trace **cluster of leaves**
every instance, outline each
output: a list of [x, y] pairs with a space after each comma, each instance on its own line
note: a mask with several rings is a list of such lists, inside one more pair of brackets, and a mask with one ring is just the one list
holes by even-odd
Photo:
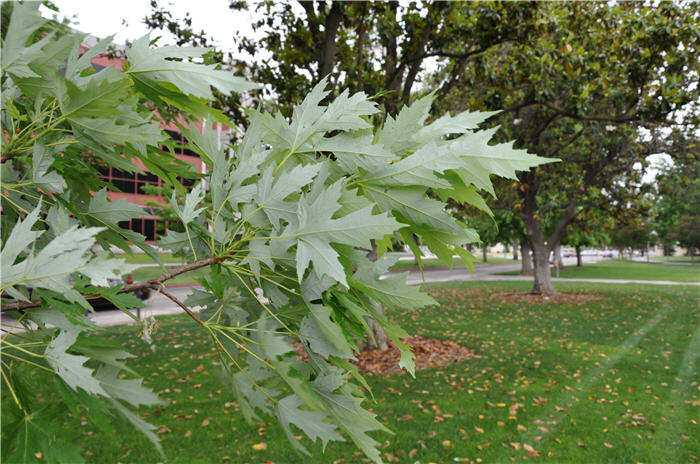
[[[355, 382], [367, 385], [350, 364], [358, 337], [370, 332], [367, 321], [374, 317], [401, 351], [400, 366], [413, 373], [413, 355], [401, 340], [408, 334], [385, 317], [375, 306], [415, 308], [433, 304], [432, 298], [405, 284], [405, 275], [379, 279], [394, 261], [386, 258], [371, 262], [366, 253], [374, 247], [380, 256], [395, 236], [403, 238], [421, 259], [412, 234], [418, 235], [431, 251], [450, 264], [456, 252], [468, 266], [473, 258], [461, 246], [479, 237], [443, 210], [447, 197], [482, 204], [478, 189], [492, 190], [490, 174], [511, 177], [546, 160], [506, 146], [489, 144], [494, 131], [472, 131], [491, 113], [462, 113], [425, 124], [433, 95], [418, 100], [376, 129], [368, 122], [379, 110], [363, 93], [342, 92], [329, 102], [324, 80], [294, 110], [291, 119], [250, 110], [251, 125], [238, 147], [218, 147], [213, 129], [182, 125], [181, 130], [209, 168], [207, 179], [186, 193], [176, 176], [192, 174], [161, 147], [165, 139], [154, 119], [153, 108], [173, 108], [193, 118], [223, 119], [221, 113], [208, 107], [213, 86], [226, 93], [254, 88], [253, 84], [208, 65], [187, 61], [206, 52], [203, 48], [150, 47], [148, 35], [127, 47], [123, 73], [110, 67], [95, 73], [89, 60], [109, 47], [109, 37], [82, 55], [78, 52], [83, 36], [70, 33], [60, 36], [35, 34], [46, 21], [36, 14], [37, 3], [15, 4], [2, 47], [2, 210], [2, 312], [14, 315], [25, 332], [2, 335], [3, 412], [3, 454], [9, 460], [31, 461], [40, 456], [55, 462], [78, 462], [81, 455], [55, 421], [69, 410], [109, 432], [114, 412], [126, 418], [157, 444], [153, 428], [128, 408], [160, 401], [123, 362], [132, 355], [104, 338], [84, 314], [91, 298], [105, 297], [124, 310], [137, 304], [128, 292], [149, 286], [169, 297], [198, 323], [218, 349], [221, 366], [244, 415], [251, 420], [261, 413], [274, 414], [297, 450], [306, 451], [295, 435], [292, 424], [314, 441], [343, 440], [342, 431], [373, 461], [381, 461], [370, 431], [387, 429], [360, 405], [365, 395]], [[108, 284], [132, 268], [110, 253], [113, 245], [128, 251], [133, 243], [158, 260], [141, 235], [118, 228], [118, 223], [144, 214], [141, 208], [124, 200], [110, 201], [90, 158], [126, 171], [137, 170], [130, 158], [136, 158], [174, 190], [170, 202], [185, 231], [169, 231], [159, 245], [187, 258], [188, 265], [150, 281], [125, 287]], [[50, 409], [42, 408], [27, 389], [25, 380], [35, 372], [53, 377], [66, 401]], [[162, 288], [163, 282], [174, 275], [203, 267], [210, 269], [201, 286], [182, 303]], [[310, 362], [299, 361], [291, 344], [300, 340]], [[426, 195], [430, 187], [443, 201]], [[144, 325], [143, 336], [149, 338], [150, 323]], [[189, 308], [203, 307], [199, 316]]]

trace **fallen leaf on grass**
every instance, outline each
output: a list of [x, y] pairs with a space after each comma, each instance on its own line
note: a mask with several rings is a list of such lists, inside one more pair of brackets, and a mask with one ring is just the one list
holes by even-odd
[[201, 427], [205, 427], [209, 425], [211, 420], [211, 418], [206, 418], [202, 421], [201, 426]]
[[474, 426], [476, 427], [474, 427], [477, 432], [480, 433], [484, 433], [484, 430], [482, 428], [478, 427]]
[[266, 443], [262, 442], [263, 443], [259, 443], [252, 445], [252, 448], [257, 451], [263, 450], [267, 450], [268, 449], [268, 445]]
[[189, 438], [192, 434], [190, 430], [187, 430], [185, 434], [183, 435], [187, 438]]
[[415, 448], [414, 448], [410, 450], [408, 454], [409, 458], [413, 458], [417, 453], [419, 451]]
[[614, 448], [614, 445], [611, 444], [607, 442], [604, 442], [604, 446], [608, 448]]

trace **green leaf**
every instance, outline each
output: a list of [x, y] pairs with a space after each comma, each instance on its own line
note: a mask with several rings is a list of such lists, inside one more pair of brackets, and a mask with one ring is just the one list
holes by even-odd
[[399, 259], [384, 257], [373, 263], [366, 258], [357, 261], [357, 269], [350, 281], [351, 286], [360, 290], [386, 307], [395, 307], [413, 309], [438, 304], [435, 300], [427, 294], [420, 292], [419, 287], [406, 285], [406, 279], [409, 272], [393, 273], [388, 276], [382, 276]]
[[275, 413], [281, 425], [291, 444], [300, 451], [308, 455], [308, 452], [295, 437], [290, 426], [291, 423], [298, 427], [315, 443], [317, 439], [322, 440], [324, 450], [327, 442], [334, 440], [339, 441], [344, 441], [344, 438], [336, 431], [337, 426], [326, 421], [330, 414], [320, 411], [310, 411], [299, 408], [304, 405], [303, 401], [298, 395], [292, 394], [280, 400], [275, 406]]
[[133, 413], [125, 407], [118, 401], [111, 398], [107, 398], [111, 405], [126, 419], [149, 439], [163, 457], [164, 455], [158, 436], [152, 431], [156, 430], [156, 427], [148, 423]]
[[314, 266], [314, 270], [319, 276], [328, 275], [347, 287], [347, 282], [343, 268], [339, 261], [337, 252], [331, 247], [331, 243], [345, 244], [360, 247], [370, 247], [371, 238], [380, 238], [387, 234], [391, 234], [401, 226], [396, 220], [384, 213], [372, 216], [372, 207], [370, 206], [336, 219], [332, 217], [340, 207], [339, 201], [345, 180], [340, 180], [329, 187], [323, 194], [310, 201], [303, 195], [298, 204], [298, 225], [291, 224], [283, 231], [283, 236], [294, 236], [297, 240], [297, 273], [299, 281], [303, 279], [305, 270], [311, 262]]
[[27, 47], [27, 43], [34, 32], [47, 22], [38, 13], [39, 2], [13, 3], [12, 15], [2, 45], [2, 71], [12, 74], [17, 77], [40, 77], [28, 65], [41, 56], [41, 48], [54, 38], [50, 34], [39, 41]]
[[78, 331], [72, 330], [71, 331], [61, 330], [56, 338], [49, 343], [45, 352], [46, 358], [49, 364], [61, 378], [68, 385], [75, 390], [79, 387], [91, 394], [108, 396], [98, 380], [93, 375], [93, 370], [84, 366], [85, 362], [89, 361], [88, 357], [69, 354], [67, 351], [75, 342], [78, 335]]
[[183, 93], [212, 101], [213, 97], [210, 86], [215, 87], [223, 93], [227, 94], [255, 89], [261, 87], [226, 71], [214, 69], [214, 66], [184, 61], [176, 61], [169, 58], [180, 58], [184, 59], [201, 57], [209, 49], [196, 47], [185, 47], [167, 46], [156, 48], [149, 48], [150, 38], [146, 35], [135, 41], [125, 51], [130, 64], [127, 73], [138, 77], [143, 80], [155, 83], [166, 82], [172, 83]]
[[142, 386], [143, 379], [121, 379], [117, 377], [120, 368], [112, 366], [104, 366], [97, 370], [95, 377], [99, 382], [100, 386], [114, 399], [120, 399], [126, 401], [135, 407], [143, 406], [150, 406], [160, 404], [165, 404], [151, 390]]
[[185, 203], [182, 207], [177, 204], [174, 191], [170, 201], [170, 202], [175, 212], [183, 222], [183, 224], [188, 224], [195, 220], [206, 208], [195, 209], [204, 199], [203, 185], [199, 182], [186, 196]]
[[377, 463], [381, 462], [380, 454], [376, 447], [379, 444], [366, 433], [370, 431], [379, 430], [388, 432], [388, 429], [375, 419], [375, 415], [361, 408], [362, 399], [343, 394], [336, 394], [335, 391], [345, 384], [344, 378], [336, 373], [328, 375], [321, 375], [311, 382], [311, 386], [321, 399], [328, 411], [335, 421], [350, 437], [356, 445], [371, 459]]

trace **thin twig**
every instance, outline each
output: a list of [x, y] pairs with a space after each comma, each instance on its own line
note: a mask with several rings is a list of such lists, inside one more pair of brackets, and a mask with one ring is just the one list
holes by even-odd
[[153, 286], [152, 288], [168, 298], [176, 304], [181, 308], [196, 322], [201, 325], [204, 325], [204, 322], [188, 307], [173, 295], [165, 291], [162, 286]]
[[[130, 293], [140, 289], [153, 288], [157, 290], [161, 287], [164, 282], [178, 275], [217, 263], [224, 261], [228, 257], [221, 257], [215, 256], [189, 264], [166, 273], [159, 277], [145, 281], [127, 285], [121, 288], [117, 293]], [[37, 307], [41, 306], [41, 300], [38, 299], [26, 302], [22, 301], [4, 305], [0, 308], [0, 312], [8, 312]], [[92, 299], [102, 297], [102, 293], [95, 293], [82, 296], [87, 299]]]

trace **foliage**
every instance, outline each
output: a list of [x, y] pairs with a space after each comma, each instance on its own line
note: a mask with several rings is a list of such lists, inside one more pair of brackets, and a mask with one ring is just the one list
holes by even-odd
[[[292, 112], [291, 118], [250, 110], [251, 125], [234, 152], [216, 146], [214, 131], [205, 125], [202, 132], [182, 126], [182, 132], [207, 166], [207, 193], [202, 181], [186, 192], [176, 178], [192, 172], [159, 146], [167, 139], [154, 122], [154, 111], [180, 111], [191, 120], [223, 120], [222, 113], [206, 105], [213, 99], [212, 86], [227, 94], [257, 87], [214, 66], [189, 60], [204, 55], [206, 48], [152, 47], [147, 35], [127, 47], [124, 73], [110, 67], [95, 73], [89, 59], [109, 48], [110, 37], [80, 55], [81, 34], [45, 35], [37, 33], [47, 22], [36, 14], [37, 3], [15, 4], [2, 46], [2, 312], [14, 315], [25, 333], [2, 337], [3, 460], [13, 461], [77, 462], [82, 459], [69, 431], [57, 425], [70, 412], [106, 432], [113, 431], [112, 417], [121, 416], [159, 446], [154, 428], [129, 408], [161, 402], [124, 362], [133, 355], [103, 336], [84, 314], [91, 298], [106, 297], [123, 310], [138, 303], [128, 293], [142, 287], [159, 291], [186, 312], [215, 345], [223, 380], [232, 390], [244, 416], [253, 421], [261, 414], [274, 415], [299, 453], [307, 449], [295, 436], [300, 429], [313, 443], [349, 439], [373, 461], [381, 461], [372, 432], [388, 429], [362, 406], [364, 395], [356, 382], [366, 385], [350, 364], [357, 337], [368, 331], [366, 320], [374, 317], [402, 352], [400, 366], [413, 373], [412, 353], [401, 341], [408, 333], [376, 311], [373, 300], [387, 307], [414, 309], [435, 304], [432, 298], [405, 284], [405, 274], [379, 279], [395, 261], [387, 258], [372, 263], [365, 255], [375, 242], [381, 252], [395, 233], [404, 238], [417, 235], [433, 253], [450, 265], [456, 252], [468, 266], [473, 258], [460, 246], [479, 237], [443, 210], [444, 202], [428, 197], [429, 188], [439, 188], [444, 196], [467, 197], [480, 204], [477, 188], [491, 190], [490, 174], [514, 178], [515, 172], [549, 161], [490, 141], [494, 131], [473, 131], [488, 114], [464, 113], [425, 124], [433, 98], [431, 94], [387, 119], [380, 130], [368, 122], [379, 110], [364, 94], [345, 91], [328, 102], [327, 80], [322, 80]], [[112, 245], [128, 251], [133, 243], [157, 260], [158, 256], [140, 234], [119, 228], [118, 223], [144, 214], [140, 207], [121, 200], [111, 202], [90, 158], [126, 171], [137, 170], [130, 158], [136, 158], [174, 190], [170, 202], [185, 231], [170, 230], [158, 245], [186, 259], [187, 265], [146, 282], [110, 288], [109, 282], [134, 268], [111, 254]], [[162, 287], [168, 278], [205, 268], [200, 289], [181, 302]], [[28, 381], [38, 374], [54, 381], [63, 401], [47, 408], [31, 392]], [[294, 340], [301, 343], [311, 362], [303, 363], [295, 357]], [[142, 327], [142, 338], [152, 341], [152, 320]], [[189, 308], [203, 307], [199, 316]]]
[[[671, 247], [680, 241], [683, 247], [697, 247], [697, 235], [693, 234], [692, 221], [700, 216], [700, 166], [697, 162], [697, 153], [693, 154], [693, 149], [697, 151], [697, 143], [688, 150], [689, 162], [680, 162], [673, 165], [663, 164], [656, 178], [657, 188], [657, 200], [654, 207], [655, 216], [654, 223], [654, 229], [665, 248]], [[681, 223], [685, 223], [685, 227], [690, 229], [686, 232], [680, 232]]]
[[[256, 33], [255, 37], [236, 36], [239, 50], [251, 56], [270, 56], [264, 59], [248, 63], [235, 62], [230, 55], [219, 55], [219, 61], [227, 65], [242, 68], [252, 79], [265, 84], [261, 101], [289, 116], [294, 105], [300, 103], [313, 86], [326, 76], [333, 85], [347, 88], [352, 92], [362, 91], [375, 96], [388, 114], [395, 114], [403, 103], [408, 105], [429, 59], [448, 60], [455, 63], [452, 81], [438, 89], [438, 99], [450, 91], [460, 71], [477, 56], [491, 47], [525, 37], [528, 31], [519, 25], [529, 26], [534, 5], [526, 3], [480, 2], [356, 2], [304, 1], [297, 3], [268, 1], [256, 2], [229, 2], [231, 9], [254, 13], [253, 29]], [[145, 23], [154, 30], [168, 30], [177, 36], [178, 43], [198, 45], [208, 41], [206, 34], [192, 31], [190, 17], [176, 18], [156, 1], [151, 1], [152, 13]], [[217, 106], [230, 111], [234, 106], [221, 99]]]
[[[555, 283], [564, 294], [594, 294], [603, 298], [582, 303], [515, 302], [492, 295], [527, 291], [528, 282], [467, 282], [424, 287], [442, 306], [415, 311], [398, 309], [386, 313], [392, 320], [403, 321], [411, 332], [458, 343], [476, 350], [479, 356], [450, 366], [416, 372], [416, 379], [395, 375], [366, 376], [378, 402], [372, 406], [380, 421], [390, 423], [396, 434], [383, 437], [382, 458], [388, 462], [478, 462], [507, 462], [524, 460], [529, 452], [523, 444], [533, 447], [543, 460], [558, 462], [693, 462], [691, 456], [700, 456], [697, 416], [700, 400], [695, 363], [698, 352], [700, 313], [696, 300], [698, 287], [676, 286]], [[222, 390], [216, 374], [216, 356], [202, 331], [189, 318], [159, 318], [160, 329], [153, 337], [159, 348], [154, 352], [135, 336], [136, 327], [107, 328], [105, 336], [127, 346], [137, 356], [131, 364], [140, 371], [153, 373], [148, 382], [171, 404], [167, 407], [143, 407], [138, 413], [157, 422], [164, 449], [173, 464], [189, 464], [195, 462], [291, 462], [297, 459], [289, 453], [285, 434], [270, 417], [251, 425], [244, 423], [229, 391]], [[76, 443], [94, 453], [86, 459], [92, 463], [131, 462], [157, 462], [160, 456], [131, 429], [116, 428], [122, 441], [80, 425], [80, 417], [62, 419], [63, 428], [77, 430]], [[362, 462], [350, 443], [333, 443], [323, 453], [318, 443], [307, 462]], [[32, 385], [50, 405], [61, 401], [57, 390], [37, 377]]]
[[[491, 48], [476, 58], [470, 67], [464, 68], [452, 92], [438, 102], [441, 110], [464, 108], [487, 110], [505, 110], [487, 121], [501, 126], [498, 136], [516, 140], [517, 145], [544, 156], [555, 156], [565, 161], [546, 170], [533, 170], [519, 174], [520, 184], [508, 209], [518, 211], [525, 223], [535, 254], [535, 290], [553, 291], [546, 269], [548, 254], [562, 238], [572, 220], [586, 210], [604, 205], [604, 211], [623, 210], [643, 199], [639, 173], [634, 170], [635, 162], [645, 167], [647, 155], [664, 151], [674, 157], [687, 155], [687, 140], [692, 140], [699, 113], [697, 78], [699, 16], [696, 4], [662, 2], [654, 8], [643, 3], [556, 3], [540, 3], [530, 19], [531, 32], [526, 40], [508, 42]], [[452, 78], [450, 63], [434, 75], [432, 82], [438, 86]], [[678, 136], [666, 137], [670, 129]]]

